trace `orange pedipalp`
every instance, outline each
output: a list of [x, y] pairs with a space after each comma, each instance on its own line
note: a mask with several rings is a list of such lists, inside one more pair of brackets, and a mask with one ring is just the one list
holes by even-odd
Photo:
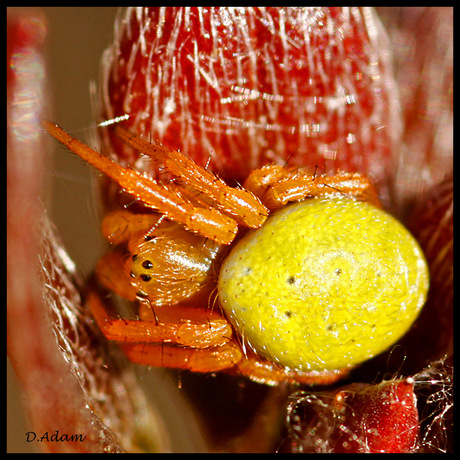
[[157, 214], [134, 214], [126, 210], [118, 210], [110, 213], [105, 216], [102, 223], [102, 234], [111, 244], [116, 245], [126, 242], [136, 233], [142, 233], [145, 235], [161, 221], [161, 216]]
[[268, 215], [268, 211], [258, 198], [248, 191], [243, 189], [236, 189], [227, 185], [223, 181], [176, 150], [164, 146], [158, 143], [150, 142], [136, 135], [118, 125], [115, 129], [118, 136], [135, 149], [164, 164], [165, 168], [174, 175], [184, 180], [188, 185], [210, 197], [223, 211], [227, 212], [250, 228], [259, 228], [264, 222]]
[[104, 254], [99, 260], [96, 266], [95, 272], [97, 279], [102, 286], [111, 291], [116, 293], [125, 299], [131, 301], [135, 301], [137, 297], [137, 289], [131, 282], [129, 277], [126, 272], [124, 259], [126, 258], [126, 251], [119, 247], [116, 248]]
[[262, 361], [258, 356], [250, 354], [240, 361], [237, 365], [238, 370], [241, 374], [246, 376], [253, 381], [270, 385], [277, 385], [282, 382], [291, 383], [304, 383], [310, 385], [314, 384], [321, 385], [329, 385], [344, 377], [349, 371], [345, 369], [334, 371], [310, 371], [304, 372], [289, 370], [285, 368], [278, 367], [272, 363], [266, 361]]
[[229, 244], [233, 241], [238, 229], [237, 223], [232, 219], [224, 215], [217, 210], [212, 208], [207, 209], [195, 207], [181, 198], [177, 191], [168, 189], [166, 185], [161, 185], [146, 174], [142, 174], [135, 170], [121, 166], [109, 158], [100, 154], [64, 131], [58, 126], [48, 121], [43, 121], [43, 127], [51, 135], [87, 162], [117, 182], [124, 191], [141, 201], [145, 205], [159, 211], [171, 220], [184, 225], [190, 230], [203, 235], [221, 244]]

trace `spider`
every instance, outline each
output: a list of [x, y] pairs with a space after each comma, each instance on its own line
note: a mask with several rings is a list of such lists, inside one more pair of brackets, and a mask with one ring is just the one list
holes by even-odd
[[[151, 159], [177, 179], [162, 182], [128, 167], [124, 167], [95, 151], [50, 122], [44, 120], [43, 127], [48, 133], [113, 180], [142, 206], [110, 212], [103, 220], [102, 232], [113, 247], [98, 263], [87, 296], [87, 302], [99, 327], [108, 340], [117, 342], [130, 360], [145, 365], [183, 369], [204, 373], [224, 372], [246, 376], [256, 382], [274, 385], [284, 382], [310, 384], [329, 384], [346, 375], [350, 369], [384, 350], [401, 337], [414, 321], [424, 303], [428, 286], [428, 272], [423, 254], [414, 239], [403, 226], [383, 210], [372, 182], [361, 173], [339, 172], [333, 176], [310, 174], [305, 169], [269, 164], [251, 172], [242, 187], [232, 187], [176, 150], [145, 139], [117, 125], [116, 135]], [[127, 319], [119, 316], [105, 294], [109, 290], [128, 300], [137, 308], [138, 319]]]

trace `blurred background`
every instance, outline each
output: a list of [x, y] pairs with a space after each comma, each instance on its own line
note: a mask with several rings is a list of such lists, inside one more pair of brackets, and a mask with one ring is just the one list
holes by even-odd
[[[92, 117], [89, 82], [98, 80], [100, 55], [110, 42], [113, 35], [113, 24], [117, 12], [116, 8], [51, 8], [42, 8], [48, 22], [48, 30], [46, 42], [46, 56], [50, 86], [49, 95], [50, 114], [53, 120], [84, 138], [88, 137], [88, 127], [91, 123]], [[51, 215], [51, 220], [55, 223], [69, 253], [79, 268], [82, 275], [87, 274], [97, 259], [100, 251], [96, 244], [99, 233], [91, 191], [90, 169], [69, 152], [64, 149], [55, 147], [50, 150], [50, 162], [47, 168], [48, 174], [46, 180], [49, 187], [46, 206]], [[37, 452], [36, 443], [26, 443], [25, 433], [31, 430], [24, 415], [24, 402], [13, 371], [8, 360], [7, 409], [7, 452]]]
[[[101, 56], [112, 40], [118, 8], [108, 7], [50, 7], [41, 9], [48, 21], [45, 51], [49, 83], [49, 118], [85, 142], [94, 146], [91, 137], [93, 129], [93, 112], [90, 91], [90, 81], [98, 84]], [[50, 143], [46, 182], [48, 187], [45, 205], [70, 256], [76, 264], [79, 275], [83, 278], [87, 276], [104, 250], [103, 241], [100, 235], [99, 210], [97, 202], [96, 177], [88, 166], [75, 155], [55, 142]], [[162, 415], [173, 434], [172, 444], [176, 452], [202, 451], [202, 440], [196, 428], [187, 416], [190, 410], [179, 393], [177, 381], [164, 374], [142, 368], [140, 378], [152, 392], [160, 390], [162, 397], [158, 398]], [[7, 369], [7, 453], [26, 453], [39, 452], [36, 442], [27, 443], [25, 434], [32, 429], [27, 420], [24, 408], [25, 400], [22, 395], [12, 367], [8, 359]], [[10, 8], [19, 12], [23, 8]], [[180, 418], [174, 414], [181, 414]]]

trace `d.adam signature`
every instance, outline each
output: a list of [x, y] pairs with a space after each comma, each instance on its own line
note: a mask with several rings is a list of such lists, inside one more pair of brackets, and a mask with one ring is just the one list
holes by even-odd
[[57, 429], [54, 433], [46, 432], [42, 433], [44, 434], [39, 435], [32, 431], [26, 432], [26, 441], [31, 442], [35, 441], [40, 442], [81, 442], [85, 440], [86, 436], [79, 434], [73, 434], [61, 433]]

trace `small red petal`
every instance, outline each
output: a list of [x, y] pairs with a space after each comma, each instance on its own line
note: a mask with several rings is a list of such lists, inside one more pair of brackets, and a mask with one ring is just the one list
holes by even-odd
[[413, 381], [409, 380], [386, 382], [375, 386], [358, 389], [350, 388], [337, 393], [335, 400], [339, 415], [340, 423], [338, 430], [339, 434], [334, 444], [334, 452], [343, 452], [402, 453], [414, 451], [418, 435], [418, 413], [416, 405], [416, 398], [413, 391]]
[[317, 393], [300, 392], [291, 396], [292, 402], [288, 410], [288, 426], [290, 433], [291, 449], [297, 452], [352, 453], [389, 452], [387, 453], [410, 452], [415, 450], [419, 431], [418, 424], [419, 420], [412, 379], [389, 381], [377, 385], [353, 384], [339, 390]]

